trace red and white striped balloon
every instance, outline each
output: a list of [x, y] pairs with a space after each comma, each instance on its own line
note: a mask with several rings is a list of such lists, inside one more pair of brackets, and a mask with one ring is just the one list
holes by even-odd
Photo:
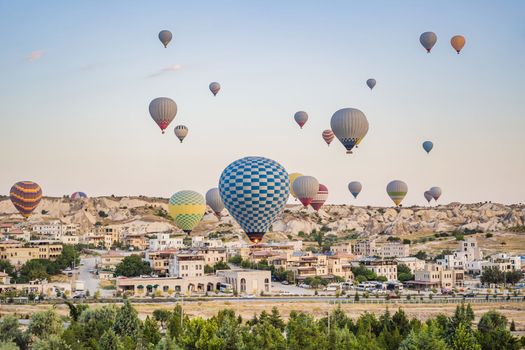
[[328, 129], [327, 129], [322, 132], [322, 136], [324, 140], [327, 143], [328, 147], [333, 140], [335, 136], [332, 130]]
[[328, 197], [328, 189], [325, 185], [321, 184], [319, 184], [319, 188], [317, 193], [315, 197], [313, 199], [310, 204], [314, 210], [318, 211], [323, 205], [326, 201]]

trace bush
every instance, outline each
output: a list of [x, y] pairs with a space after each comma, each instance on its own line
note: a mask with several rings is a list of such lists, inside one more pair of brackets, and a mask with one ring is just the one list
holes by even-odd
[[489, 232], [490, 233], [486, 233], [485, 236], [487, 238], [492, 238], [493, 236], [493, 234]]

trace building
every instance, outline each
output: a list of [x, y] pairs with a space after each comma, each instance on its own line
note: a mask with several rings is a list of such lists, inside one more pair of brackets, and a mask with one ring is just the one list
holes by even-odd
[[482, 260], [483, 256], [482, 252], [478, 245], [477, 241], [475, 237], [468, 237], [462, 241], [458, 241], [458, 248], [456, 252], [456, 258], [466, 261]]
[[204, 256], [205, 264], [212, 266], [219, 262], [226, 262], [227, 260], [226, 249], [223, 247], [210, 248], [206, 247], [201, 247], [197, 248], [193, 248], [190, 250]]
[[80, 236], [74, 235], [65, 235], [61, 236], [60, 240], [63, 244], [72, 245], [76, 245], [80, 243], [81, 241]]
[[329, 275], [344, 278], [345, 280], [349, 280], [353, 279], [353, 274], [351, 270], [352, 267], [351, 262], [353, 259], [353, 255], [351, 254], [338, 253], [327, 257], [327, 271]]
[[133, 249], [142, 251], [148, 249], [148, 245], [149, 241], [147, 239], [145, 234], [140, 234], [136, 233], [138, 234], [129, 234], [124, 237], [123, 243], [125, 246], [132, 247]]
[[413, 275], [416, 270], [420, 270], [424, 269], [425, 265], [426, 264], [424, 260], [421, 260], [415, 257], [399, 257], [394, 259], [397, 263], [398, 265], [403, 264], [407, 266], [410, 270]]
[[155, 238], [149, 239], [149, 251], [158, 251], [172, 249], [184, 249], [183, 237], [180, 236], [176, 237], [171, 237], [169, 233], [155, 233]]
[[430, 289], [434, 288], [439, 289], [451, 289], [463, 286], [464, 278], [464, 271], [461, 269], [451, 269], [435, 263], [427, 263], [423, 269], [415, 271], [414, 275], [415, 275], [414, 281], [408, 281], [407, 284], [413, 286], [418, 289]]
[[185, 253], [174, 254], [173, 258], [170, 262], [169, 267], [169, 275], [172, 277], [200, 277], [204, 276], [204, 266], [206, 265], [206, 261], [204, 256], [195, 252], [183, 252]]
[[203, 247], [208, 248], [223, 248], [224, 244], [222, 240], [218, 239], [207, 239], [201, 236], [194, 236], [196, 237], [192, 237], [192, 247], [199, 248]]
[[79, 224], [65, 224], [58, 220], [53, 220], [55, 221], [43, 222], [36, 224], [31, 227], [32, 231], [40, 235], [45, 236], [51, 238], [55, 240], [60, 240], [61, 235], [76, 235], [79, 228]]
[[10, 240], [0, 241], [0, 259], [8, 260], [13, 265], [17, 268], [24, 264], [28, 261], [34, 259], [42, 259], [55, 260], [62, 253], [62, 242], [43, 240], [31, 241], [26, 243]]
[[330, 249], [332, 253], [337, 254], [337, 253], [348, 254], [353, 254], [353, 251], [351, 242], [343, 242], [345, 243], [340, 243], [331, 247]]
[[0, 271], [0, 283], [1, 285], [10, 284], [10, 276], [6, 273], [2, 271]]
[[70, 296], [72, 291], [71, 285], [70, 283], [54, 282], [49, 282], [46, 280], [37, 280], [26, 283], [19, 284], [3, 283], [0, 276], [0, 293], [16, 290], [25, 294], [29, 294], [32, 293], [36, 295], [40, 295], [41, 294], [46, 295], [49, 297], [57, 295], [57, 292]]
[[387, 258], [408, 257], [410, 253], [410, 248], [409, 244], [404, 244], [397, 242], [387, 242], [389, 243], [384, 243], [376, 245], [375, 249], [373, 249], [373, 255], [385, 259], [383, 258]]
[[256, 295], [268, 294], [272, 292], [271, 279], [271, 272], [267, 270], [258, 270], [236, 269], [234, 270], [221, 270], [217, 271], [217, 276], [222, 277], [225, 283], [232, 285], [234, 291], [241, 295], [247, 294]]
[[178, 295], [190, 296], [195, 294], [202, 295], [208, 292], [212, 292], [220, 290], [221, 283], [224, 281], [224, 278], [212, 275], [206, 275], [208, 276], [179, 278], [175, 277], [138, 277], [134, 278], [118, 277], [116, 281], [117, 292], [124, 293], [137, 297], [152, 295], [156, 295], [164, 297], [172, 297]]
[[7, 234], [3, 234], [7, 237], [14, 240], [23, 241], [29, 241], [31, 237], [30, 232], [28, 231], [17, 228], [12, 228]]
[[355, 242], [351, 245], [352, 249], [352, 254], [365, 257], [372, 256], [375, 254], [376, 248], [376, 241], [374, 240], [370, 240], [366, 239], [368, 240], [359, 240]]
[[145, 254], [145, 259], [150, 265], [153, 271], [153, 274], [160, 276], [169, 276], [169, 271], [170, 261], [172, 261], [175, 254], [179, 253], [179, 250], [173, 249], [165, 249], [167, 250], [153, 251], [147, 251]]
[[125, 255], [118, 253], [114, 251], [110, 251], [106, 254], [100, 255], [100, 256], [97, 260], [97, 269], [103, 271], [114, 271], [117, 265], [121, 263], [125, 257]]
[[359, 264], [374, 272], [378, 277], [381, 276], [385, 277], [389, 281], [397, 281], [397, 262], [393, 260], [368, 259], [367, 259], [359, 260]]

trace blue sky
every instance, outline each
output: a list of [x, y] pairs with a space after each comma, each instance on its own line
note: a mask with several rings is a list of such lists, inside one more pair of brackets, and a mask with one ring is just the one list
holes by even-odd
[[[391, 179], [402, 179], [410, 186], [405, 205], [424, 203], [422, 192], [432, 186], [443, 187], [442, 202], [472, 202], [489, 200], [508, 203], [525, 201], [525, 137], [524, 67], [525, 57], [525, 4], [520, 1], [212, 1], [99, 1], [83, 2], [61, 1], [1, 1], [0, 6], [0, 149], [0, 193], [7, 193], [13, 182], [26, 178], [40, 183], [46, 195], [60, 195], [82, 190], [91, 195], [151, 195], [167, 197], [178, 190], [193, 189], [202, 192], [217, 185], [221, 171], [234, 160], [247, 155], [267, 156], [280, 162], [290, 171], [312, 175], [330, 188], [330, 203], [354, 203], [360, 205], [391, 205], [384, 188]], [[355, 155], [348, 156], [336, 139], [328, 149], [320, 137], [335, 110], [346, 107], [360, 108], [368, 117], [371, 129]], [[157, 96], [172, 97], [180, 109], [168, 132], [163, 136], [148, 114], [148, 103]], [[418, 39], [421, 32], [435, 31], [439, 39], [431, 54], [426, 54]], [[448, 42], [454, 34], [463, 34], [468, 42], [460, 55], [456, 55]], [[362, 181], [364, 189], [357, 201], [352, 199], [345, 186], [351, 180]], [[305, 109], [311, 118], [302, 131], [293, 121], [294, 112]], [[182, 145], [173, 134], [173, 126], [184, 123], [191, 131]], [[175, 37], [166, 50], [156, 38], [161, 29], [170, 29]], [[207, 89], [210, 81], [219, 81], [223, 88], [215, 99]], [[426, 155], [420, 145], [427, 138], [436, 144], [430, 155]], [[371, 92], [364, 83], [370, 77], [377, 79], [377, 87]]]

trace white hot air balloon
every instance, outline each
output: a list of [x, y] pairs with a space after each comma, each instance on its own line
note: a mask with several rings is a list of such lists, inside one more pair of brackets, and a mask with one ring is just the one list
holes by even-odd
[[206, 203], [214, 212], [219, 217], [221, 213], [224, 208], [224, 205], [220, 195], [219, 189], [217, 188], [213, 188], [209, 190], [208, 190], [205, 197], [206, 199]]
[[386, 189], [387, 193], [394, 203], [398, 206], [400, 205], [402, 201], [405, 197], [408, 191], [408, 187], [406, 183], [400, 180], [396, 180], [392, 181], [388, 184]]
[[165, 97], [159, 97], [151, 101], [149, 107], [149, 111], [152, 118], [158, 125], [164, 134], [166, 129], [176, 116], [177, 112], [177, 105], [172, 99]]
[[188, 129], [186, 126], [182, 125], [177, 125], [174, 130], [174, 132], [176, 136], [180, 141], [182, 143], [184, 139], [187, 135], [188, 133]]
[[220, 90], [221, 88], [221, 85], [217, 82], [213, 82], [209, 84], [209, 88], [211, 92], [212, 92], [215, 97]]
[[162, 30], [158, 35], [159, 40], [161, 41], [165, 48], [166, 48], [169, 43], [172, 39], [172, 33], [168, 30]]
[[306, 208], [309, 205], [317, 194], [319, 189], [319, 184], [317, 179], [311, 176], [299, 176], [293, 183], [293, 190], [296, 196]]
[[368, 132], [369, 126], [366, 116], [360, 110], [353, 108], [345, 108], [339, 110], [334, 113], [331, 119], [331, 129], [339, 140], [347, 150], [347, 153], [351, 154], [354, 147], [359, 144]]

